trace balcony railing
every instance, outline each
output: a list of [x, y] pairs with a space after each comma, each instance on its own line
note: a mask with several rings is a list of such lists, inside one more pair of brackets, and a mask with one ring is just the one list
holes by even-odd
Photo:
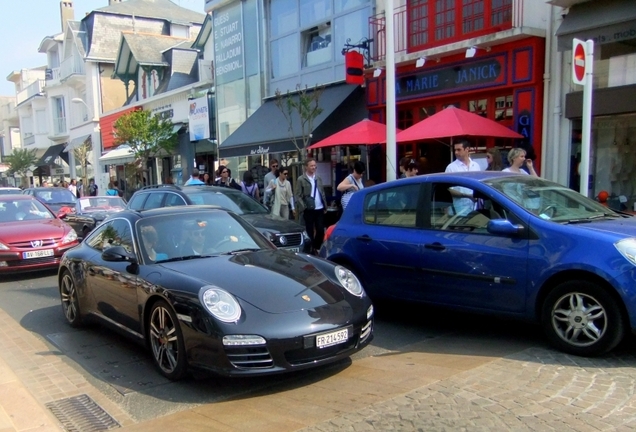
[[[461, 8], [466, 7], [463, 0], [454, 0], [453, 6], [447, 10], [437, 11], [438, 4], [449, 5], [445, 2], [422, 1], [409, 5], [403, 5], [394, 9], [394, 53], [408, 53], [437, 47], [523, 25], [523, 10], [529, 5], [524, 5], [524, 0], [510, 0], [492, 1], [488, 0], [483, 2], [484, 9], [470, 9], [468, 13]], [[369, 38], [373, 40], [370, 56], [372, 61], [383, 61], [386, 55], [386, 17], [382, 13], [369, 18]]]
[[24, 102], [34, 96], [43, 93], [43, 89], [45, 85], [45, 79], [38, 79], [23, 90], [18, 93], [16, 97], [17, 104], [20, 104]]
[[63, 135], [67, 134], [66, 117], [59, 117], [57, 118], [53, 118], [53, 127], [54, 135], [56, 136]]
[[58, 66], [57, 68], [53, 68], [47, 69], [46, 70], [45, 80], [48, 82], [53, 81], [59, 81], [60, 79], [60, 69]]
[[60, 80], [64, 80], [68, 79], [71, 75], [84, 75], [85, 73], [84, 64], [82, 60], [74, 56], [72, 56], [62, 61], [60, 68]]

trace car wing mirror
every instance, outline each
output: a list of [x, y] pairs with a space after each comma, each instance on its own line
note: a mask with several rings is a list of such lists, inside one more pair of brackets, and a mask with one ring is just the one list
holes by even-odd
[[101, 256], [104, 261], [111, 262], [125, 262], [136, 263], [137, 259], [135, 255], [127, 251], [124, 247], [120, 246], [115, 246], [105, 249]]
[[514, 236], [518, 235], [524, 231], [524, 227], [518, 224], [514, 224], [508, 220], [504, 219], [493, 219], [488, 222], [487, 227], [487, 231], [492, 234], [508, 236]]

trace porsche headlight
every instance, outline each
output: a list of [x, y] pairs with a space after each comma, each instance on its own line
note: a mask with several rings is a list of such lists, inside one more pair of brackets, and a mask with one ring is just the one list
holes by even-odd
[[229, 323], [237, 321], [241, 315], [241, 309], [237, 300], [229, 293], [215, 286], [203, 286], [200, 291], [200, 298], [201, 302], [205, 307], [213, 316], [221, 321]]
[[615, 242], [614, 245], [624, 258], [626, 258], [632, 265], [636, 265], [636, 238], [632, 237], [633, 238], [628, 238]]
[[64, 236], [61, 241], [61, 244], [65, 244], [70, 243], [76, 240], [77, 240], [77, 234], [74, 229], [70, 229], [72, 230]]
[[362, 297], [363, 293], [362, 285], [354, 274], [349, 270], [341, 266], [335, 266], [335, 273], [336, 277], [341, 285], [348, 291], [355, 296]]

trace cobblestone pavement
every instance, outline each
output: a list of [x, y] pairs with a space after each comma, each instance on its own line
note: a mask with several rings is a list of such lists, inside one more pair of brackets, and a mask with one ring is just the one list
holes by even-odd
[[305, 429], [304, 432], [351, 431], [487, 431], [499, 430], [533, 431], [636, 431], [636, 398], [635, 394], [636, 372], [636, 357], [625, 353], [596, 359], [580, 358], [541, 348], [531, 348], [423, 387], [392, 399], [374, 404], [361, 411], [344, 415]]

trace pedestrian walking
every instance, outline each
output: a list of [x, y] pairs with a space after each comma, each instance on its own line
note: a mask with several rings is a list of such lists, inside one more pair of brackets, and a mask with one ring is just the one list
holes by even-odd
[[341, 198], [341, 204], [344, 211], [352, 195], [356, 192], [364, 188], [362, 177], [365, 171], [365, 164], [359, 161], [356, 161], [353, 168], [353, 172], [349, 175], [337, 186], [337, 190], [344, 193]]
[[253, 174], [249, 171], [245, 171], [243, 175], [243, 182], [240, 184], [242, 192], [254, 198], [255, 200], [260, 201], [260, 193], [259, 189], [258, 184], [254, 182]]
[[[456, 159], [446, 167], [445, 172], [451, 172], [455, 173], [460, 172], [481, 171], [479, 164], [470, 158], [470, 144], [467, 140], [463, 140], [454, 144], [454, 152]], [[467, 214], [474, 208], [473, 193], [471, 189], [463, 187], [453, 187], [449, 189], [453, 199], [454, 210], [458, 214]]]
[[324, 233], [324, 215], [326, 211], [326, 196], [321, 178], [316, 174], [317, 164], [315, 160], [311, 158], [304, 161], [305, 173], [298, 177], [296, 184], [294, 198], [302, 220], [304, 220], [306, 230], [312, 242], [312, 253], [317, 254], [322, 244]]
[[291, 183], [287, 180], [289, 172], [286, 167], [281, 167], [275, 171], [279, 178], [273, 180], [267, 185], [266, 192], [266, 196], [273, 196], [271, 207], [271, 213], [274, 215], [283, 217], [285, 219], [289, 219], [290, 206], [292, 212], [295, 218], [296, 214], [294, 201], [294, 197], [291, 186]]
[[215, 186], [226, 187], [241, 190], [241, 186], [236, 183], [231, 177], [230, 170], [225, 166], [221, 165], [219, 168], [219, 173], [220, 177], [215, 181]]
[[98, 187], [95, 183], [95, 180], [92, 178], [89, 180], [88, 191], [89, 196], [97, 196], [98, 194]]
[[119, 191], [117, 187], [115, 185], [113, 181], [111, 181], [110, 183], [109, 181], [108, 187], [106, 191], [106, 195], [109, 196], [119, 196]]
[[[501, 171], [508, 172], [520, 174], [525, 175], [530, 175], [535, 177], [539, 177], [538, 176], [534, 168], [532, 160], [526, 157], [526, 151], [521, 148], [514, 148], [508, 153], [507, 157], [510, 167], [506, 168]], [[522, 168], [526, 167], [527, 171]]]
[[73, 195], [77, 197], [77, 183], [76, 179], [71, 179], [70, 183], [67, 187], [67, 188]]
[[205, 183], [199, 179], [199, 171], [197, 168], [193, 168], [192, 171], [190, 179], [185, 183], [185, 186], [194, 185], [204, 185]]
[[486, 150], [486, 156], [488, 164], [486, 171], [502, 171], [504, 167], [502, 158], [500, 150], [496, 147], [492, 147]]

